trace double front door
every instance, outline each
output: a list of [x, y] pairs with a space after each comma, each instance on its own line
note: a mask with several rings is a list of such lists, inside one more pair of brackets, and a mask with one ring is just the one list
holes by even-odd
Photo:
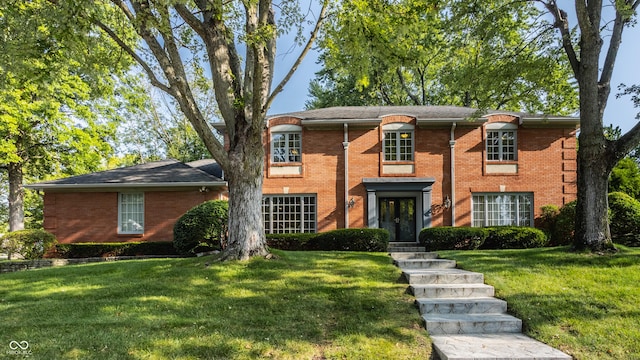
[[416, 241], [416, 198], [388, 197], [381, 197], [379, 200], [379, 227], [386, 229], [390, 232], [390, 241]]

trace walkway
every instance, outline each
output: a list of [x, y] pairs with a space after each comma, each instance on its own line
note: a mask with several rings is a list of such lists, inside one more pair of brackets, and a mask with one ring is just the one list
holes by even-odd
[[438, 258], [437, 253], [428, 253], [414, 242], [392, 242], [389, 246], [389, 252], [395, 263], [403, 272], [403, 276], [409, 284], [409, 290], [416, 298], [416, 303], [425, 322], [425, 327], [432, 340], [434, 354], [442, 360], [483, 359], [502, 359], [569, 360], [571, 356], [522, 334], [522, 321], [506, 313], [508, 303], [494, 297], [494, 287], [484, 284], [483, 274], [457, 269], [455, 261]]

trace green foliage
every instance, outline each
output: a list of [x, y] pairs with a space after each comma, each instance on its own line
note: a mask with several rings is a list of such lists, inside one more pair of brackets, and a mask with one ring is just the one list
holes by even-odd
[[635, 159], [627, 157], [619, 161], [612, 170], [609, 181], [609, 192], [623, 192], [636, 199], [640, 200], [640, 169]]
[[640, 245], [640, 202], [627, 194], [620, 192], [613, 192], [608, 195], [610, 214], [610, 230], [614, 242], [626, 245], [635, 246]]
[[555, 223], [557, 217], [561, 209], [556, 205], [545, 205], [541, 207], [542, 213], [540, 218], [539, 227], [541, 229], [546, 233], [550, 239], [554, 231]]
[[488, 228], [472, 227], [435, 227], [431, 228], [423, 228], [419, 235], [419, 241], [421, 245], [425, 246], [427, 251], [444, 250], [471, 250], [478, 249], [485, 241], [488, 235]]
[[365, 228], [359, 229], [356, 228], [352, 229], [341, 229], [315, 234], [267, 234], [267, 240], [268, 246], [278, 249], [295, 250], [345, 251], [383, 252], [387, 251], [389, 240], [389, 234], [387, 230], [383, 229], [375, 229]]
[[548, 239], [546, 234], [542, 230], [530, 227], [525, 227], [505, 226], [503, 227], [497, 227], [489, 228], [489, 233], [487, 238], [480, 248], [481, 249], [521, 249], [545, 247], [548, 243]]
[[55, 245], [57, 241], [54, 235], [43, 230], [30, 229], [32, 230], [21, 230], [7, 233], [0, 238], [0, 250], [8, 254], [9, 258], [11, 258], [13, 254], [18, 254], [27, 259], [37, 259], [41, 258]]
[[539, 9], [531, 2], [451, 0], [435, 4], [416, 0], [387, 1], [386, 0], [336, 2], [333, 8], [333, 15], [325, 24], [323, 36], [319, 43], [323, 68], [309, 87], [312, 99], [305, 105], [309, 108], [348, 105], [457, 105], [510, 110], [562, 114], [573, 113], [578, 106], [576, 88], [571, 84], [572, 74], [567, 61], [541, 18]]
[[560, 210], [555, 220], [553, 230], [550, 239], [550, 246], [559, 246], [572, 244], [574, 239], [576, 205], [578, 201], [573, 201], [564, 205]]
[[188, 211], [182, 216], [178, 220], [174, 226], [174, 246], [177, 252], [182, 255], [193, 255], [199, 251], [224, 248], [227, 236], [228, 222], [228, 202], [223, 200], [210, 200], [196, 206]]
[[426, 228], [421, 231], [419, 237], [419, 241], [421, 245], [425, 246], [427, 251], [446, 250], [466, 250], [489, 249], [510, 249], [542, 247], [547, 245], [547, 237], [543, 231], [529, 227], [503, 226], [505, 227], [488, 227], [484, 228], [474, 227], [446, 227]]
[[80, 258], [101, 257], [124, 256], [157, 255], [177, 255], [172, 242], [163, 241], [165, 242], [138, 242], [116, 243], [84, 243], [62, 244], [57, 244], [51, 257], [64, 258]]

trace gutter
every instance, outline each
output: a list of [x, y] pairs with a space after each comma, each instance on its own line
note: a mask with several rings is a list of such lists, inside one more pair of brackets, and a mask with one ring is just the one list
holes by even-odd
[[450, 164], [451, 190], [450, 199], [451, 203], [450, 207], [451, 211], [451, 227], [455, 226], [455, 221], [456, 217], [455, 208], [456, 201], [455, 190], [455, 142], [455, 134], [456, 122], [453, 122], [451, 127], [450, 134], [450, 139], [449, 143], [450, 149]]
[[62, 190], [111, 189], [150, 188], [160, 188], [183, 187], [210, 187], [227, 186], [227, 181], [212, 181], [210, 182], [184, 182], [162, 183], [108, 183], [86, 184], [38, 184], [24, 185], [25, 188], [33, 190]]
[[348, 149], [349, 145], [348, 136], [348, 123], [343, 123], [343, 128], [344, 138], [342, 143], [344, 151], [344, 205], [344, 216], [345, 224], [344, 228], [347, 229], [349, 228], [349, 210], [350, 206], [349, 195], [349, 186]]

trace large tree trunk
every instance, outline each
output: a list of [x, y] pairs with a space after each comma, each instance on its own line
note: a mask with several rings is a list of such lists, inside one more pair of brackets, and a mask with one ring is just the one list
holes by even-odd
[[608, 215], [608, 178], [611, 170], [609, 164], [612, 163], [598, 146], [582, 144], [583, 134], [580, 134], [580, 147], [578, 157], [578, 195], [576, 211], [574, 246], [575, 250], [589, 250], [593, 252], [603, 252], [610, 251], [615, 249], [611, 239]]
[[230, 166], [225, 172], [225, 177], [228, 181], [229, 195], [229, 236], [228, 245], [223, 254], [223, 260], [232, 259], [245, 260], [255, 256], [263, 256], [268, 254], [262, 215], [262, 192], [264, 161], [264, 151], [261, 140], [262, 136], [247, 136], [243, 151], [238, 149], [229, 151]]
[[8, 164], [9, 191], [9, 195], [8, 199], [9, 203], [9, 230], [11, 231], [24, 230], [24, 198], [23, 177], [23, 173], [21, 164], [12, 162]]

